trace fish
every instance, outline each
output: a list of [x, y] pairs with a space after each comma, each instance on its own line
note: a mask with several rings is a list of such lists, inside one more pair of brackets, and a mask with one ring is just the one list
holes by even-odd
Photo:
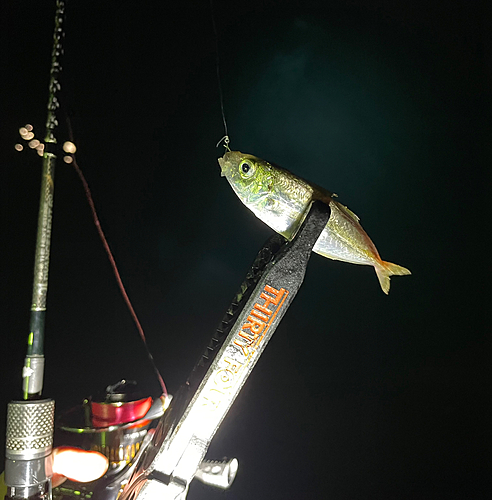
[[288, 240], [292, 240], [300, 227], [313, 202], [318, 200], [330, 206], [331, 212], [329, 220], [315, 244], [313, 251], [327, 258], [359, 265], [369, 265], [374, 267], [382, 290], [385, 294], [389, 293], [391, 275], [411, 275], [407, 268], [382, 260], [375, 245], [360, 224], [360, 219], [350, 209], [334, 199], [337, 195], [282, 168], [252, 155], [234, 151], [228, 151], [218, 160], [221, 170], [221, 176], [225, 177], [240, 200], [261, 220]]

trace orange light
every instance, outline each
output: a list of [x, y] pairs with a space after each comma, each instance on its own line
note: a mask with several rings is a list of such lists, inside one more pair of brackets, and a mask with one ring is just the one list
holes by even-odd
[[16, 146], [14, 146], [17, 151], [22, 151], [23, 149], [23, 145], [18, 143], [16, 144], [14, 145]]
[[40, 143], [40, 141], [36, 139], [32, 139], [28, 144], [31, 149], [34, 149], [38, 147]]
[[66, 447], [61, 447], [54, 450], [53, 472], [57, 473], [79, 482], [87, 482], [95, 480], [104, 475], [108, 467], [108, 460], [105, 456], [98, 452], [92, 452]]
[[73, 158], [70, 156], [64, 156], [63, 161], [68, 164], [72, 163], [73, 162]]

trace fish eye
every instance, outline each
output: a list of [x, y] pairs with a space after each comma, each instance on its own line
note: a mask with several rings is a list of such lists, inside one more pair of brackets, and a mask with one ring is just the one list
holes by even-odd
[[248, 161], [244, 160], [240, 163], [239, 167], [240, 173], [242, 177], [247, 178], [252, 176], [254, 172], [254, 166]]

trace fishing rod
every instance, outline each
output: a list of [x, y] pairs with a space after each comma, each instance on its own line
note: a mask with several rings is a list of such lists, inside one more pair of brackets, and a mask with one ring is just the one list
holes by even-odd
[[[54, 427], [54, 399], [42, 399], [45, 358], [44, 353], [45, 322], [53, 206], [55, 165], [58, 156], [63, 155], [64, 163], [72, 163], [83, 185], [96, 227], [109, 259], [121, 292], [146, 348], [147, 353], [161, 387], [163, 395], [152, 404], [151, 398], [140, 398], [134, 390], [134, 382], [124, 380], [107, 387], [103, 395], [86, 399], [83, 411], [86, 416], [82, 432], [78, 426], [76, 430], [90, 436], [90, 442], [86, 449], [92, 449], [104, 442], [100, 450], [109, 457], [110, 463], [121, 470], [120, 446], [123, 441], [131, 448], [126, 457], [133, 458], [150, 423], [161, 415], [168, 397], [166, 387], [147, 345], [144, 333], [123, 285], [114, 259], [99, 222], [89, 187], [75, 157], [76, 149], [69, 119], [67, 124], [70, 140], [60, 146], [55, 135], [59, 122], [60, 101], [57, 95], [60, 91], [61, 59], [63, 52], [65, 1], [57, 0], [56, 5], [45, 136], [40, 142], [35, 136], [33, 126], [28, 124], [18, 129], [24, 144], [42, 156], [42, 175], [35, 257], [33, 286], [27, 351], [22, 372], [22, 400], [9, 403], [7, 414], [5, 479], [8, 498], [28, 499], [38, 497], [51, 499], [52, 454]], [[14, 146], [18, 152], [25, 148], [21, 142]]]
[[[157, 498], [182, 500], [186, 497], [190, 483], [195, 477], [206, 484], [227, 488], [233, 483], [238, 467], [237, 459], [213, 461], [204, 458], [210, 443], [302, 284], [312, 249], [330, 216], [330, 207], [317, 201], [311, 206], [299, 231], [291, 243], [278, 235], [271, 238], [263, 247], [188, 379], [172, 400], [165, 397], [152, 402], [150, 398], [136, 394], [133, 382], [123, 380], [107, 387], [102, 396], [86, 399], [82, 405], [64, 414], [58, 424], [66, 444], [74, 444], [88, 450], [98, 450], [108, 457], [110, 468], [103, 478], [83, 486], [71, 481], [51, 490], [54, 400], [42, 399], [44, 364], [44, 336], [54, 184], [55, 162], [61, 151], [56, 139], [60, 63], [62, 51], [64, 0], [57, 0], [45, 140], [41, 142], [36, 140], [31, 126], [21, 127], [21, 137], [43, 157], [43, 168], [28, 349], [23, 369], [22, 400], [11, 402], [8, 406], [5, 481], [8, 489], [6, 498], [14, 500], [72, 500], [76, 498], [103, 500], [153, 500]], [[96, 226], [100, 229], [88, 187], [74, 158], [75, 145], [71, 142], [64, 144], [65, 162], [72, 162], [84, 185]], [[80, 439], [75, 443], [69, 443], [68, 436]], [[225, 145], [227, 150], [229, 141], [226, 128]], [[164, 396], [168, 393], [162, 383]]]
[[[42, 175], [35, 257], [32, 299], [27, 351], [22, 372], [22, 400], [9, 402], [7, 415], [5, 482], [7, 489], [6, 498], [27, 500], [40, 498], [50, 500], [53, 495], [51, 480], [52, 474], [52, 455], [54, 427], [54, 399], [42, 399], [45, 358], [44, 353], [45, 322], [53, 206], [55, 163], [61, 154], [65, 163], [72, 164], [83, 185], [96, 228], [104, 246], [123, 297], [145, 346], [148, 357], [154, 369], [162, 391], [162, 396], [153, 402], [151, 397], [142, 397], [135, 389], [135, 382], [123, 380], [106, 387], [104, 393], [85, 399], [83, 406], [83, 423], [75, 423], [75, 432], [82, 435], [83, 443], [74, 443], [87, 450], [97, 450], [106, 455], [110, 464], [110, 470], [105, 476], [105, 483], [98, 488], [109, 492], [109, 498], [116, 498], [108, 484], [117, 484], [117, 492], [122, 485], [118, 480], [126, 473], [128, 462], [133, 459], [151, 423], [161, 416], [169, 400], [166, 387], [146, 342], [145, 335], [122, 282], [114, 259], [100, 224], [88, 184], [75, 158], [76, 149], [70, 122], [67, 118], [70, 141], [66, 141], [60, 146], [55, 135], [59, 122], [60, 101], [57, 95], [60, 91], [61, 59], [63, 52], [65, 1], [57, 0], [56, 5], [45, 136], [41, 141], [36, 138], [33, 126], [28, 124], [18, 130], [23, 141], [15, 145], [16, 151], [23, 151], [25, 144], [42, 156]], [[71, 419], [65, 428], [69, 432], [74, 429]], [[58, 496], [68, 489], [57, 490]]]
[[57, 95], [61, 88], [59, 80], [62, 68], [60, 62], [63, 51], [63, 28], [65, 5], [64, 0], [57, 0], [56, 5], [49, 85], [49, 95], [47, 107], [46, 129], [43, 146], [35, 137], [31, 126], [21, 127], [20, 132], [31, 148], [36, 148], [42, 157], [42, 175], [37, 234], [30, 324], [27, 346], [27, 351], [22, 372], [22, 400], [9, 402], [7, 413], [5, 478], [7, 488], [6, 498], [17, 499], [51, 499], [52, 451], [55, 403], [53, 399], [41, 399], [43, 388], [45, 322], [53, 206], [55, 165], [57, 157], [57, 152], [55, 132], [58, 124], [57, 113], [59, 106]]

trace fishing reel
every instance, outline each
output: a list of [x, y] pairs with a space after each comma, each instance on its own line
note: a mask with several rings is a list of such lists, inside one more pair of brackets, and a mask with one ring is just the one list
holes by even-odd
[[[173, 397], [169, 396], [155, 399], [144, 395], [138, 390], [134, 381], [122, 380], [116, 384], [108, 386], [104, 392], [85, 399], [82, 404], [75, 407], [62, 414], [57, 423], [57, 434], [55, 439], [65, 446], [71, 446], [90, 451], [97, 451], [106, 456], [109, 462], [108, 470], [102, 478], [88, 483], [80, 483], [68, 480], [61, 485], [53, 489], [53, 500], [91, 499], [104, 500], [115, 500], [122, 492], [134, 470], [136, 462], [140, 459], [152, 438], [157, 423], [169, 406]], [[203, 461], [195, 476], [204, 483], [222, 488], [228, 488], [234, 479], [237, 469], [237, 459], [228, 460], [222, 461]]]
[[108, 472], [99, 480], [82, 484], [68, 480], [58, 487], [53, 489], [53, 498], [57, 500], [95, 497], [102, 500], [112, 500], [117, 497], [131, 471], [132, 464], [141, 449], [149, 430], [163, 414], [169, 402], [160, 397], [154, 401], [139, 392], [134, 381], [122, 380], [116, 384], [108, 386], [104, 392], [85, 399], [83, 403], [65, 412], [58, 420], [55, 440], [64, 445], [99, 452], [106, 456], [109, 462]]
[[102, 395], [88, 398], [80, 405], [62, 415], [57, 423], [59, 444], [102, 452], [109, 459], [109, 469], [103, 477], [93, 482], [82, 484], [68, 481], [53, 490], [53, 500], [71, 500], [78, 498], [101, 500], [182, 500], [186, 498], [191, 482], [195, 477], [207, 484], [228, 488], [234, 480], [238, 467], [237, 459], [215, 462], [204, 459], [211, 441], [301, 286], [312, 249], [330, 216], [330, 206], [320, 202], [314, 202], [295, 238], [290, 242], [276, 234], [263, 246], [203, 353], [187, 380], [172, 399], [164, 397], [154, 400], [137, 392], [135, 383], [123, 380], [107, 388]]

